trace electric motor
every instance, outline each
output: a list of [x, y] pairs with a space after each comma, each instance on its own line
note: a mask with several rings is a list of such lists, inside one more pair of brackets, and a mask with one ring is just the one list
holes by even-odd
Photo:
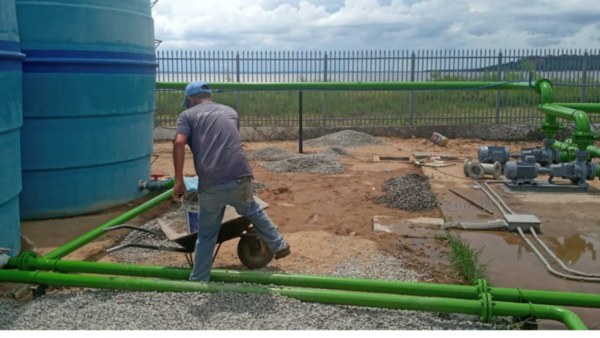
[[499, 161], [501, 165], [505, 165], [510, 159], [510, 153], [508, 147], [498, 146], [480, 146], [478, 153], [478, 159], [480, 163], [492, 164]]
[[507, 162], [504, 167], [504, 176], [508, 179], [518, 184], [533, 184], [535, 180], [539, 174], [539, 168], [536, 162], [534, 157], [529, 156], [525, 158], [526, 162], [519, 161], [515, 161]]

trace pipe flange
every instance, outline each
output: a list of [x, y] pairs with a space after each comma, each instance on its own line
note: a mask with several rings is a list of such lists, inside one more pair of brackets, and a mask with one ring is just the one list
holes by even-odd
[[487, 323], [491, 321], [493, 317], [492, 308], [493, 307], [491, 294], [489, 292], [489, 288], [487, 280], [479, 279], [477, 282], [477, 291], [479, 295], [481, 306], [482, 304], [482, 309], [480, 317], [480, 322]]
[[498, 180], [500, 177], [502, 173], [502, 166], [500, 162], [496, 161], [494, 164], [494, 170], [493, 175], [495, 180]]
[[477, 282], [477, 291], [478, 295], [480, 295], [485, 293], [489, 293], [489, 286], [487, 280], [483, 279], [478, 279]]
[[485, 175], [485, 170], [484, 166], [480, 163], [472, 163], [468, 168], [469, 177], [470, 177], [475, 180], [481, 180]]
[[18, 269], [21, 271], [31, 271], [29, 264], [29, 260], [32, 259], [36, 259], [37, 257], [36, 253], [32, 252], [23, 252], [19, 257]]
[[480, 317], [480, 321], [484, 323], [488, 323], [492, 321], [493, 319], [493, 306], [491, 294], [487, 293], [483, 294], [482, 295], [481, 300], [482, 308], [482, 312]]
[[466, 159], [464, 163], [463, 170], [465, 177], [469, 177], [469, 167], [471, 166], [472, 162], [473, 161], [469, 158], [470, 159]]

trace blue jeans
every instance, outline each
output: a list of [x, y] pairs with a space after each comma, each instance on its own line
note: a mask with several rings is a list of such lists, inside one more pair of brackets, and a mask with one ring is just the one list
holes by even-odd
[[285, 248], [287, 244], [262, 207], [254, 200], [252, 190], [252, 181], [249, 177], [240, 185], [236, 179], [220, 185], [199, 191], [198, 238], [196, 243], [194, 265], [190, 278], [193, 281], [209, 282], [214, 249], [227, 205], [233, 206], [239, 215], [247, 217], [252, 223], [257, 232], [265, 241], [270, 250], [275, 253]]

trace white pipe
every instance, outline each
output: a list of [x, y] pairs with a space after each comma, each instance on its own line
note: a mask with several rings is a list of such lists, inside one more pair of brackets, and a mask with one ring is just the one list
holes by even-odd
[[454, 228], [458, 228], [468, 230], [491, 230], [504, 229], [508, 228], [508, 224], [503, 220], [493, 220], [495, 221], [481, 222], [462, 222], [455, 224], [449, 223], [444, 225], [442, 229]]
[[530, 247], [546, 267], [549, 272], [558, 276], [562, 277], [566, 279], [595, 282], [600, 282], [600, 278], [593, 278], [576, 276], [568, 275], [561, 273], [553, 269], [551, 266], [541, 254], [538, 250], [525, 236], [521, 228], [517, 227], [518, 232], [524, 240]]
[[566, 266], [545, 244], [540, 240], [535, 231], [533, 228], [530, 228], [530, 232], [531, 232], [533, 236], [537, 241], [546, 251], [564, 270], [568, 271], [577, 275], [585, 276], [590, 277], [600, 277], [600, 274], [587, 273], [571, 269]]

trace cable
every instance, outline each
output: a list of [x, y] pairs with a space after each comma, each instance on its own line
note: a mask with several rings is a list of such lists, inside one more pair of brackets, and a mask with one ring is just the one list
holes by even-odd
[[448, 173], [443, 171], [438, 168], [434, 167], [429, 167], [427, 168], [431, 168], [445, 175], [447, 175], [456, 178], [466, 180], [470, 180], [472, 179], [468, 178], [458, 176], [451, 174]]
[[595, 278], [583, 277], [568, 275], [559, 272], [553, 269], [547, 261], [541, 254], [535, 246], [528, 240], [520, 227], [517, 227], [518, 232], [523, 239], [530, 247], [542, 262], [545, 266], [549, 272], [556, 275], [567, 279], [583, 281], [600, 282], [600, 278]]
[[564, 86], [582, 87], [589, 87], [600, 86], [600, 83], [594, 84], [578, 84], [560, 83], [553, 83], [553, 85]]
[[569, 268], [546, 246], [546, 244], [541, 241], [537, 235], [537, 234], [533, 228], [530, 228], [530, 231], [533, 236], [537, 241], [546, 251], [564, 270], [568, 271], [577, 275], [585, 276], [590, 277], [600, 277], [600, 274], [587, 273], [574, 270]]

